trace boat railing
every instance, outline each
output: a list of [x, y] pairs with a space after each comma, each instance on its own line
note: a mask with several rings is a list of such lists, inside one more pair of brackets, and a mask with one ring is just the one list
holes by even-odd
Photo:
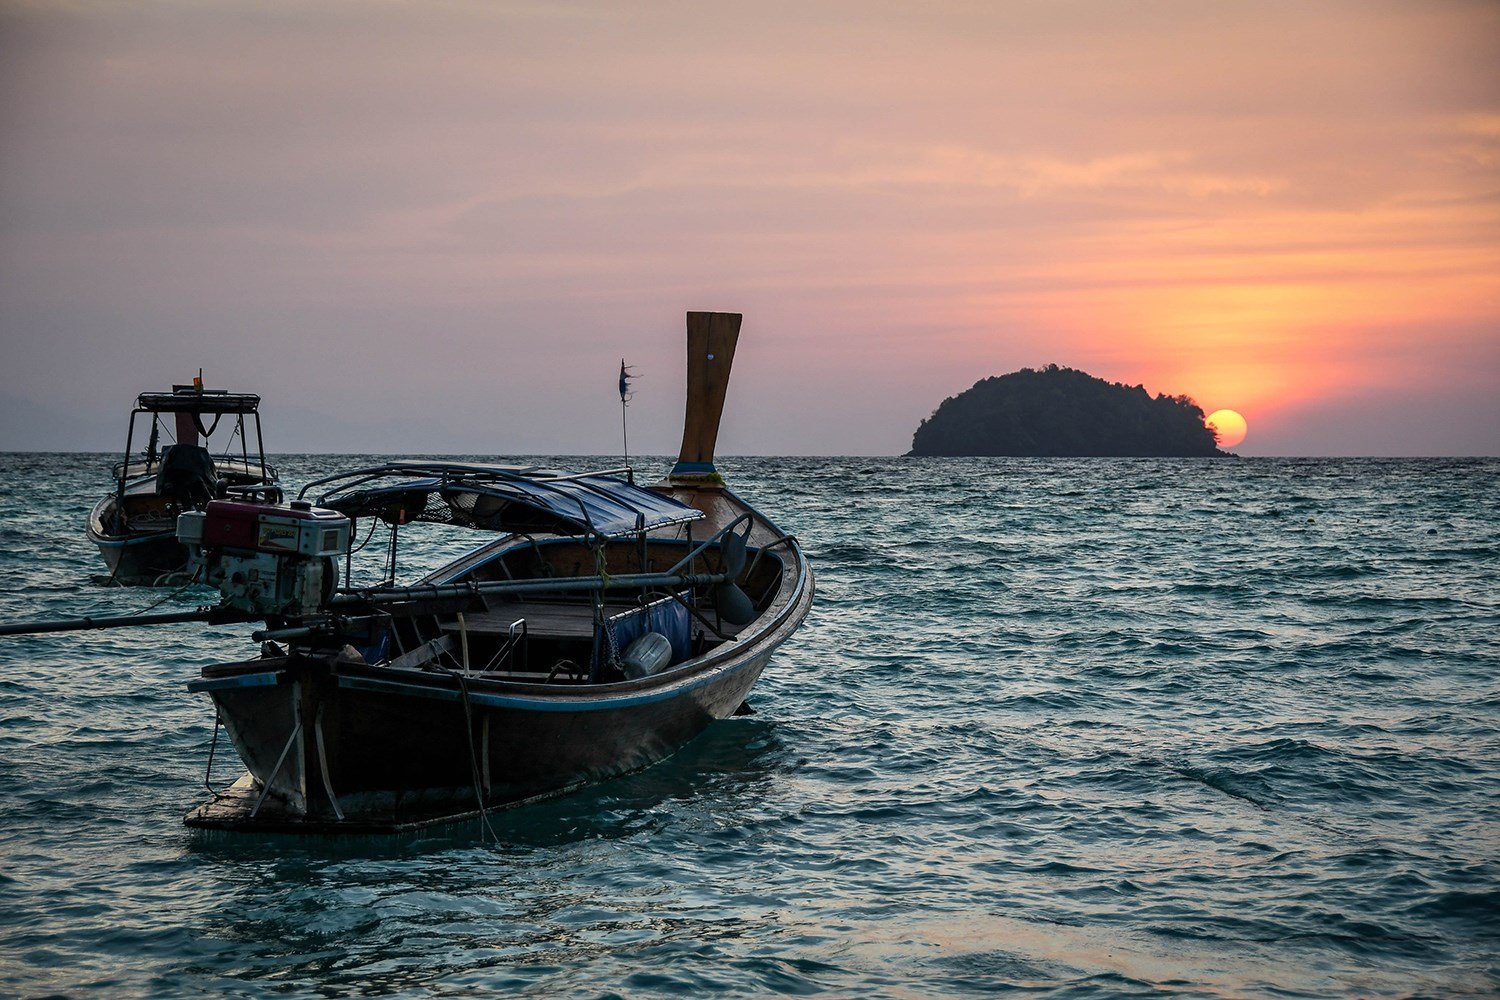
[[[210, 456], [215, 464], [216, 468], [243, 469], [243, 474], [259, 476], [264, 469], [264, 481], [269, 482], [279, 479], [279, 471], [274, 464], [253, 459], [247, 461], [240, 455], [223, 454]], [[142, 478], [156, 474], [160, 469], [160, 457], [144, 462], [115, 462], [111, 467], [111, 478], [117, 480]]]
[[[195, 430], [205, 442], [211, 438], [223, 415], [234, 414], [233, 428], [220, 459], [231, 467], [235, 461], [241, 462], [246, 477], [251, 476], [251, 466], [259, 468], [259, 481], [265, 483], [275, 482], [279, 477], [274, 467], [266, 462], [263, 436], [258, 407], [259, 397], [252, 394], [233, 394], [215, 390], [199, 392], [196, 387], [175, 386], [172, 394], [141, 394], [128, 422], [126, 442], [121, 461], [112, 467], [117, 497], [122, 506], [130, 479], [137, 418], [144, 415], [150, 415], [150, 437], [148, 445], [141, 453], [145, 460], [138, 475], [145, 476], [159, 470], [165, 450], [157, 452], [161, 413], [190, 414]], [[235, 404], [212, 409], [193, 406], [193, 400], [201, 401], [206, 397]], [[252, 459], [246, 416], [254, 418], [256, 450]], [[228, 452], [237, 436], [240, 442], [238, 459]], [[211, 426], [204, 427], [201, 418], [205, 412], [215, 415]]]

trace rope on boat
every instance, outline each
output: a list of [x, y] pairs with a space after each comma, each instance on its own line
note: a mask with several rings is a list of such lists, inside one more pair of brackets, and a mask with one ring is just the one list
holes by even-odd
[[608, 589], [610, 576], [608, 572], [608, 563], [605, 545], [608, 541], [602, 537], [590, 546], [595, 558], [597, 575], [601, 582], [601, 587]]
[[467, 680], [463, 673], [446, 668], [438, 667], [440, 671], [454, 677], [458, 682], [463, 706], [466, 726], [471, 774], [476, 800], [479, 806], [481, 843], [487, 830], [491, 839], [498, 845], [501, 840], [489, 821], [487, 800], [483, 790], [474, 738], [472, 705], [470, 701]]
[[[604, 610], [603, 588], [608, 588], [610, 583], [607, 553], [608, 539], [599, 534], [588, 544], [594, 555], [597, 575], [602, 589], [592, 592], [593, 622], [596, 635], [602, 631], [608, 647], [607, 664], [612, 669], [618, 670], [620, 662], [619, 652], [613, 630], [609, 626]], [[591, 682], [598, 680], [598, 663], [591, 661], [589, 678]]]
[[[176, 590], [134, 614], [142, 615], [147, 613], [167, 602], [179, 596], [185, 591], [196, 583], [203, 568], [201, 563], [184, 584]], [[158, 578], [158, 582], [165, 577], [175, 575], [170, 573]]]
[[322, 785], [338, 822], [343, 822], [345, 817], [331, 784], [323, 734], [321, 723], [324, 709], [324, 704], [320, 698], [317, 707], [314, 722], [314, 732]]
[[211, 786], [211, 772], [215, 756], [218, 734], [222, 723], [221, 712], [216, 702], [215, 720], [213, 732], [204, 778], [204, 787], [210, 794], [214, 802], [222, 798], [222, 793]]
[[[144, 614], [179, 595], [193, 584], [202, 568], [200, 564], [198, 569], [186, 584], [139, 612], [132, 612], [133, 615]], [[118, 583], [117, 578], [123, 565], [123, 561], [117, 562], [115, 567], [102, 585], [107, 588], [124, 587], [124, 583]], [[84, 616], [85, 619], [93, 617], [92, 613]], [[156, 586], [162, 578], [158, 577]], [[173, 574], [164, 574], [168, 576]]]
[[302, 733], [302, 724], [300, 719], [295, 725], [289, 738], [275, 765], [265, 780], [262, 792], [250, 814], [248, 819], [254, 819], [270, 793], [272, 786], [293, 746]]
[[182, 576], [182, 572], [175, 570], [162, 574], [154, 579], [152, 586], [155, 587], [169, 586]]
[[379, 517], [370, 518], [370, 526], [365, 539], [357, 546], [351, 549], [349, 554], [351, 555], [359, 552], [368, 544], [372, 537], [376, 527], [379, 523]]

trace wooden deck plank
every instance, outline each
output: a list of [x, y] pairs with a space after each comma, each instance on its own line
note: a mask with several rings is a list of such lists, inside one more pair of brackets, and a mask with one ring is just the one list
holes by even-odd
[[[508, 602], [492, 606], [487, 612], [464, 615], [465, 627], [471, 635], [506, 635], [513, 622], [525, 618], [527, 633], [532, 636], [551, 638], [592, 638], [594, 634], [594, 610], [591, 605], [547, 602]], [[636, 606], [630, 604], [605, 604], [606, 617]], [[457, 621], [442, 624], [443, 632], [456, 634], [460, 631]]]

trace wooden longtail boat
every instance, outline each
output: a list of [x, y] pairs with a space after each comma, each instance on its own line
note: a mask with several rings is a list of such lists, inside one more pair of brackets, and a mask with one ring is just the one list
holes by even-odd
[[[94, 505], [85, 527], [108, 567], [112, 583], [145, 585], [176, 580], [187, 570], [188, 549], [176, 536], [176, 518], [183, 511], [202, 510], [210, 500], [227, 496], [268, 501], [280, 500], [276, 469], [265, 461], [257, 395], [202, 389], [200, 382], [176, 386], [171, 393], [151, 392], [140, 394], [129, 420], [124, 458], [111, 469], [115, 487]], [[231, 418], [221, 453], [213, 454], [205, 445], [224, 417]], [[150, 433], [142, 454], [133, 458], [138, 418], [150, 417]], [[165, 416], [172, 416], [172, 443], [158, 449]], [[250, 440], [247, 418], [253, 420], [254, 442]]]
[[[798, 542], [723, 484], [712, 456], [740, 323], [738, 314], [688, 313], [688, 415], [679, 460], [665, 481], [640, 487], [629, 469], [577, 474], [533, 467], [397, 461], [311, 483], [291, 505], [218, 502], [183, 517], [178, 530], [226, 596], [224, 613], [265, 618], [260, 657], [207, 667], [188, 688], [208, 695], [248, 773], [185, 817], [190, 827], [312, 833], [397, 831], [458, 819], [556, 794], [660, 761], [715, 721], [737, 713], [772, 654], [804, 620], [813, 598], [813, 578]], [[392, 583], [400, 527], [413, 521], [495, 531], [499, 537], [407, 587]], [[366, 524], [389, 526], [387, 583], [349, 588], [349, 541]]]

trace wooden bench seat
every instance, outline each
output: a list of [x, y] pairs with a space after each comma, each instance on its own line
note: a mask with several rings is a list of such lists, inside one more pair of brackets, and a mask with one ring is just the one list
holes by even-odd
[[[594, 610], [591, 604], [555, 602], [522, 602], [493, 604], [487, 612], [464, 615], [464, 627], [470, 635], [504, 636], [518, 619], [525, 619], [527, 634], [532, 637], [562, 639], [593, 639], [595, 629]], [[606, 618], [636, 606], [628, 603], [605, 603], [604, 610]], [[442, 625], [443, 632], [457, 634], [461, 629], [456, 621]]]

